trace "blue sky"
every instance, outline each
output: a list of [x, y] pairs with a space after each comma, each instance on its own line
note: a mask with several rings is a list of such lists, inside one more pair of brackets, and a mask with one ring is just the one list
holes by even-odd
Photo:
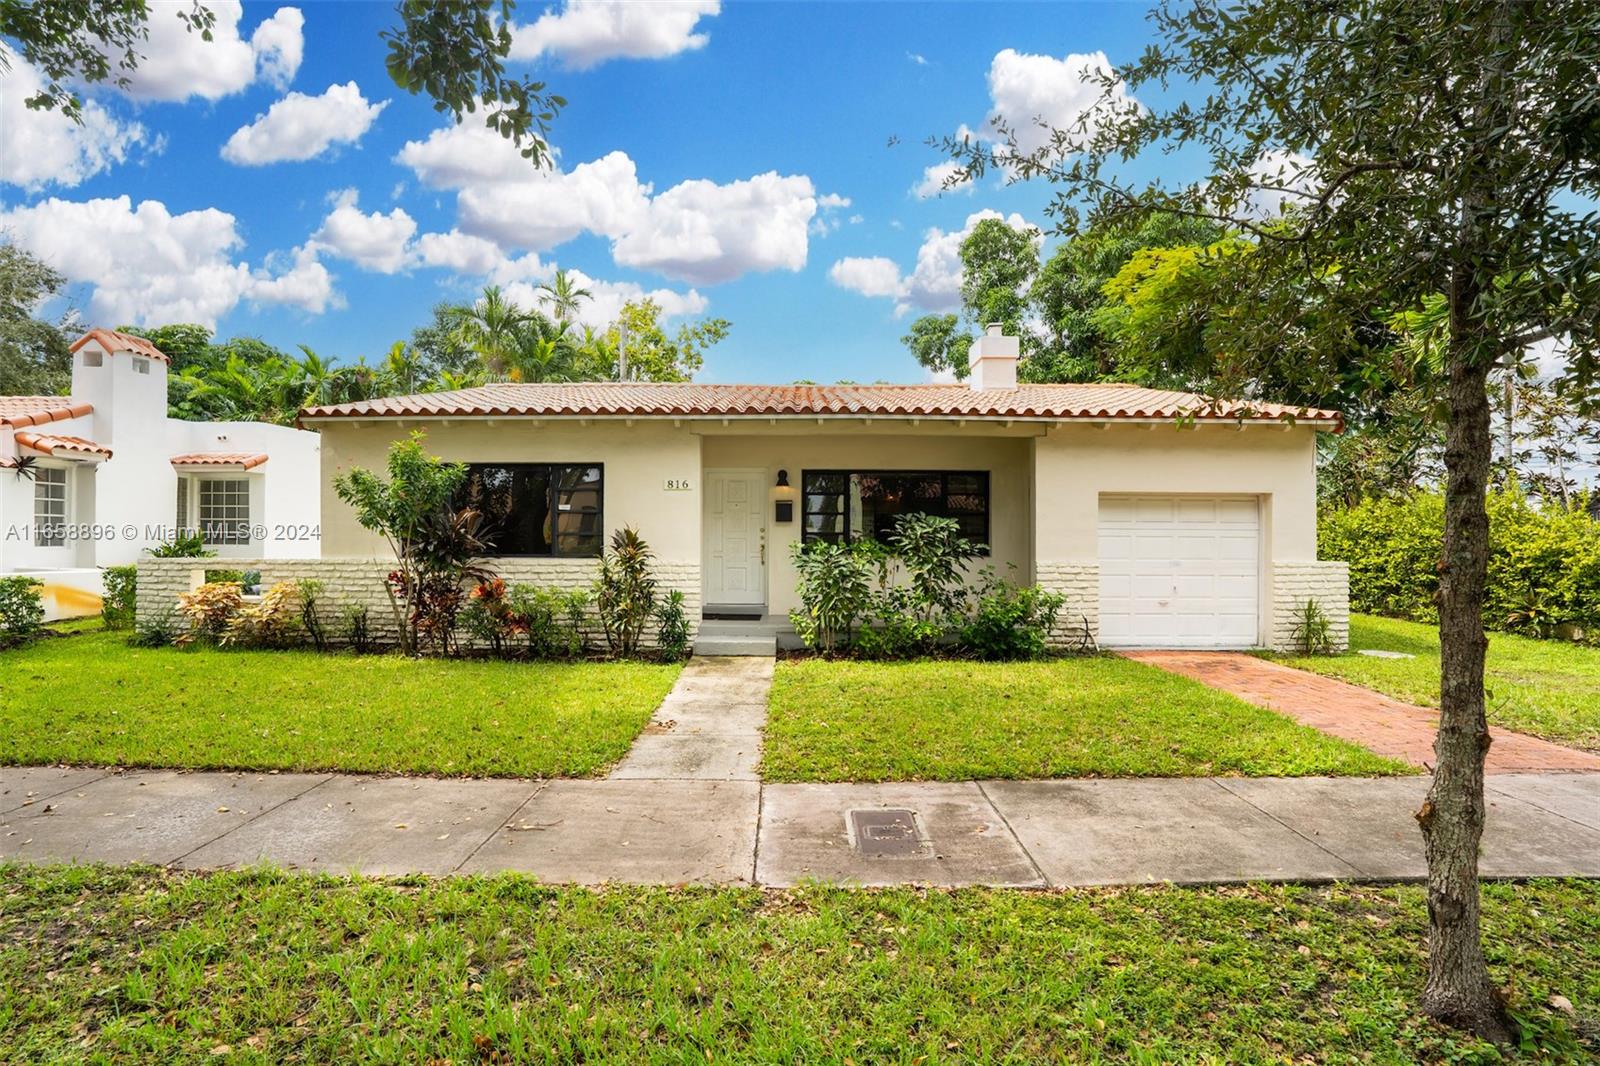
[[521, 169], [470, 119], [462, 130], [388, 81], [379, 33], [394, 17], [391, 3], [216, 4], [220, 32], [210, 46], [180, 31], [172, 2], [154, 2], [156, 30], [132, 91], [94, 89], [86, 128], [20, 108], [35, 75], [18, 59], [0, 87], [0, 227], [71, 277], [71, 303], [97, 325], [191, 320], [344, 359], [375, 358], [425, 320], [435, 301], [468, 298], [490, 279], [526, 296], [558, 266], [582, 272], [603, 296], [590, 312], [597, 321], [634, 291], [657, 292], [668, 310], [730, 319], [731, 336], [709, 354], [703, 380], [918, 380], [923, 374], [898, 342], [912, 316], [951, 304], [953, 251], [972, 215], [983, 210], [1044, 226], [1048, 188], [996, 182], [924, 199], [913, 191], [941, 156], [921, 142], [966, 127], [981, 131], [995, 110], [1070, 116], [1089, 94], [1078, 75], [1085, 63], [1130, 60], [1149, 38], [1142, 5], [697, 3], [612, 6], [569, 2], [520, 6], [517, 70], [535, 73], [570, 101], [552, 132], [561, 174], [541, 178]]

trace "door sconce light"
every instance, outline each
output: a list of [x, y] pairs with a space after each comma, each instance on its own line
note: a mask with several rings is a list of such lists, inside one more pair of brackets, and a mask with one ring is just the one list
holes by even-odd
[[794, 507], [792, 497], [794, 491], [789, 482], [787, 469], [780, 469], [777, 473], [777, 478], [774, 491], [776, 496], [774, 512], [774, 521], [780, 524], [792, 522]]

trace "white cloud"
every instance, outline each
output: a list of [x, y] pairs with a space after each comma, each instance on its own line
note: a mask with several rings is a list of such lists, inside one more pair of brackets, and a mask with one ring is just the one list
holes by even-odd
[[921, 54], [907, 51], [906, 58], [914, 64], [920, 66], [925, 66], [929, 65], [929, 60]]
[[179, 15], [188, 11], [188, 4], [154, 4], [148, 21], [149, 37], [136, 48], [142, 57], [136, 69], [126, 72], [128, 94], [141, 99], [179, 101], [197, 96], [211, 101], [239, 92], [260, 79], [281, 89], [292, 81], [303, 57], [303, 14], [295, 7], [283, 7], [258, 25], [247, 41], [239, 31], [244, 8], [237, 0], [206, 0], [216, 18], [210, 42], [188, 28]]
[[885, 257], [849, 257], [838, 260], [830, 269], [829, 278], [834, 284], [869, 297], [900, 297], [904, 292], [904, 283], [896, 263]]
[[648, 3], [632, 0], [568, 0], [559, 12], [548, 8], [532, 25], [512, 25], [511, 58], [525, 60], [548, 55], [561, 59], [569, 68], [586, 69], [615, 58], [651, 59], [663, 58], [705, 46], [710, 36], [695, 31], [700, 18], [720, 14], [719, 0], [652, 0]]
[[1073, 132], [1081, 118], [1088, 117], [1090, 130], [1103, 106], [1122, 107], [1134, 102], [1119, 82], [1105, 102], [1102, 87], [1095, 79], [1114, 70], [1105, 52], [1071, 53], [1059, 59], [1049, 55], [1027, 54], [1008, 48], [994, 55], [988, 75], [992, 107], [985, 136], [994, 140], [994, 121], [999, 120], [1009, 127], [1019, 152], [1028, 156], [1050, 143], [1050, 129]]
[[351, 261], [365, 269], [387, 274], [398, 272], [409, 264], [411, 257], [409, 243], [417, 228], [416, 222], [402, 209], [397, 207], [386, 214], [382, 212], [364, 213], [358, 208], [356, 190], [348, 189], [335, 195], [333, 208], [313, 237], [314, 246]]
[[286, 161], [304, 161], [318, 156], [337, 143], [354, 143], [364, 135], [388, 102], [368, 103], [354, 80], [343, 85], [333, 84], [319, 97], [293, 92], [276, 102], [252, 123], [235, 131], [220, 151], [224, 159], [240, 165], [258, 165]]
[[620, 150], [568, 169], [535, 169], [494, 132], [470, 126], [450, 126], [433, 131], [425, 140], [408, 142], [395, 157], [429, 187], [457, 189], [458, 230], [493, 241], [504, 251], [519, 249], [546, 250], [588, 232], [609, 239], [617, 264], [653, 270], [667, 277], [698, 283], [722, 282], [754, 271], [801, 268], [806, 261], [809, 225], [819, 209], [839, 211], [849, 206], [849, 198], [836, 194], [817, 195], [808, 177], [770, 173], [722, 184], [703, 179], [683, 182], [656, 196], [652, 185], [639, 179], [635, 162]]
[[649, 212], [651, 186], [639, 182], [634, 163], [625, 152], [614, 151], [597, 160], [579, 165], [569, 171], [535, 170], [525, 161], [517, 180], [470, 184], [458, 193], [458, 208], [462, 230], [491, 238], [508, 247], [543, 249], [565, 242], [586, 231], [615, 239], [640, 227]]
[[613, 257], [619, 264], [650, 269], [674, 279], [705, 283], [725, 282], [746, 273], [778, 269], [798, 270], [805, 265], [808, 247], [807, 227], [818, 206], [809, 177], [771, 172], [722, 185], [702, 179], [683, 182], [652, 200], [644, 223], [613, 241]]
[[45, 86], [37, 70], [4, 44], [0, 42], [0, 63], [9, 64], [9, 71], [0, 76], [0, 180], [34, 192], [52, 184], [69, 188], [126, 160], [131, 147], [146, 141], [146, 129], [137, 122], [122, 122], [93, 100], [84, 100], [81, 125], [64, 116], [59, 110], [30, 110], [25, 103]]
[[[825, 236], [837, 230], [843, 225], [845, 220], [842, 216], [842, 210], [852, 205], [850, 198], [830, 192], [817, 198], [817, 213], [808, 227], [808, 232], [817, 236]], [[851, 223], [860, 222], [860, 215], [850, 216]]]
[[959, 248], [980, 221], [991, 218], [1000, 219], [1016, 230], [1032, 233], [1037, 241], [1040, 237], [1039, 231], [1018, 214], [1003, 215], [997, 211], [986, 209], [969, 215], [960, 231], [946, 231], [935, 226], [927, 231], [917, 253], [915, 266], [909, 275], [903, 275], [893, 261], [883, 257], [853, 257], [840, 260], [830, 269], [829, 277], [835, 284], [870, 297], [892, 297], [897, 300], [896, 314], [904, 314], [914, 309], [933, 312], [947, 312], [959, 309], [962, 272]]
[[976, 186], [970, 181], [962, 182], [947, 189], [946, 185], [961, 169], [960, 164], [953, 160], [934, 164], [925, 168], [921, 180], [912, 187], [911, 194], [918, 199], [929, 199], [940, 195], [945, 192], [971, 194]]
[[499, 269], [506, 261], [504, 254], [494, 242], [455, 230], [444, 233], [427, 233], [418, 238], [415, 250], [418, 261], [424, 266], [448, 269], [455, 273], [470, 276], [486, 276]]
[[173, 214], [160, 201], [144, 200], [136, 206], [127, 195], [79, 202], [53, 198], [0, 213], [0, 228], [8, 230], [16, 241], [64, 274], [72, 283], [92, 285], [89, 314], [96, 324], [194, 322], [212, 326], [244, 299], [267, 303], [287, 303], [319, 310], [332, 300], [331, 283], [309, 252], [298, 251], [293, 268], [279, 277], [266, 270], [255, 272], [232, 256], [241, 243], [233, 215], [211, 208]]
[[331, 307], [344, 307], [344, 299], [334, 290], [332, 275], [318, 259], [316, 246], [309, 243], [294, 250], [288, 270], [276, 276], [265, 270], [254, 273], [249, 297], [258, 302], [283, 304], [297, 307], [307, 312], [319, 314]]

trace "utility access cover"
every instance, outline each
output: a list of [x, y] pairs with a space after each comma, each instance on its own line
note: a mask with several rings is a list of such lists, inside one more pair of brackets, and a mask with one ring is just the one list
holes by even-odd
[[848, 811], [848, 822], [852, 845], [866, 858], [888, 858], [919, 857], [926, 854], [927, 847], [918, 830], [915, 811], [907, 809], [874, 808]]

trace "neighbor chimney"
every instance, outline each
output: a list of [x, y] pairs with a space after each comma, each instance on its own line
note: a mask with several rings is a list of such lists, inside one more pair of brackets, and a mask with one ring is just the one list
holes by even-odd
[[1004, 335], [1001, 323], [990, 323], [982, 334], [969, 347], [969, 385], [977, 390], [1015, 388], [1017, 384], [1017, 365], [1019, 357], [1019, 337]]

